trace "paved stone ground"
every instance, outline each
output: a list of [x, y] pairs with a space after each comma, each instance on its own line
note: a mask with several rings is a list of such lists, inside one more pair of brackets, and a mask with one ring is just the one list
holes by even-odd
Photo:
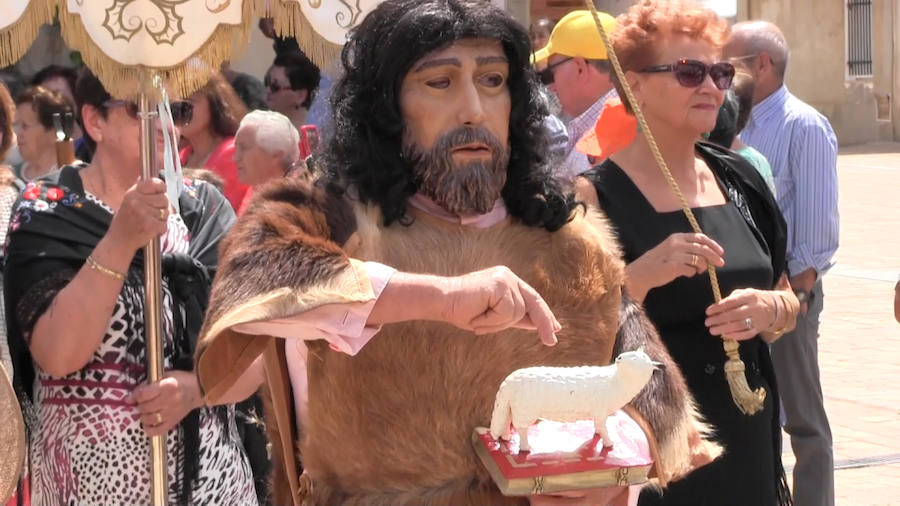
[[[824, 279], [825, 303], [820, 331], [820, 364], [826, 406], [834, 437], [836, 491], [837, 505], [845, 506], [900, 505], [900, 354], [900, 325], [893, 318], [893, 293], [900, 267], [900, 144], [869, 144], [840, 150], [838, 169], [840, 189], [841, 245], [836, 257], [837, 264]], [[784, 463], [790, 467], [794, 460], [785, 437]]]

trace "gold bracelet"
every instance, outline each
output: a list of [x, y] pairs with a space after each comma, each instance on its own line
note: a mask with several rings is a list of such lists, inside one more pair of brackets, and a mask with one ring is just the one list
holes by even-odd
[[98, 263], [91, 255], [87, 257], [86, 262], [90, 268], [95, 270], [108, 277], [115, 279], [119, 281], [124, 281], [126, 276], [124, 274], [108, 268]]
[[782, 298], [775, 292], [772, 292], [772, 301], [775, 305], [775, 317], [772, 321], [772, 325], [769, 326], [769, 330], [772, 332], [779, 332], [775, 329], [781, 328], [778, 325], [778, 317], [781, 316], [781, 311], [778, 305], [778, 299]]
[[778, 306], [777, 299], [780, 299], [784, 308], [783, 316], [785, 320], [788, 320], [789, 314], [789, 306], [785, 297], [783, 291], [774, 291], [776, 307], [776, 320], [773, 324], [773, 327], [778, 327], [770, 331], [773, 336], [778, 337], [786, 333], [787, 321], [782, 322], [779, 326], [778, 322], [778, 316], [782, 316], [778, 310]]

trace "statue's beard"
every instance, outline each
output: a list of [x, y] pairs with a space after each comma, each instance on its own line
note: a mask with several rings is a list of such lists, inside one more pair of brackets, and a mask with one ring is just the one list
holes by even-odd
[[[509, 151], [489, 132], [481, 128], [462, 127], [441, 136], [430, 150], [424, 150], [419, 146], [409, 142], [404, 143], [403, 156], [412, 162], [420, 193], [431, 199], [447, 212], [458, 215], [473, 214], [484, 214], [492, 210], [501, 193], [506, 181], [509, 158]], [[491, 158], [458, 163], [453, 160], [453, 149], [473, 143], [481, 144], [487, 147], [491, 154]]]

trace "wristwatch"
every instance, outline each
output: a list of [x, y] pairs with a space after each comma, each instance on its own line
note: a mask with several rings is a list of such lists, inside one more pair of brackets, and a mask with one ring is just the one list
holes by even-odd
[[812, 294], [808, 291], [800, 289], [796, 289], [794, 292], [800, 304], [806, 303], [810, 302], [812, 298]]

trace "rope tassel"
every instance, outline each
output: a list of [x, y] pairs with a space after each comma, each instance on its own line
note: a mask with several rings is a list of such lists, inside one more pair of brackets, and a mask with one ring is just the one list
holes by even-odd
[[733, 400], [741, 412], [746, 415], [753, 415], [762, 409], [766, 396], [766, 390], [762, 388], [751, 390], [746, 379], [745, 373], [745, 366], [740, 357], [738, 351], [738, 343], [733, 340], [726, 340], [724, 344], [725, 351], [728, 358], [724, 366], [726, 377]]
[[[584, 0], [591, 14], [605, 46], [611, 64], [630, 104], [639, 126], [639, 130], [643, 132], [656, 162], [668, 183], [680, 202], [683, 211], [694, 233], [702, 233], [700, 226], [663, 158], [642, 111], [634, 97], [609, 38], [601, 23], [597, 9], [592, 0]], [[761, 410], [766, 397], [766, 390], [762, 387], [754, 391], [750, 388], [745, 375], [745, 365], [739, 356], [739, 345], [736, 340], [725, 339], [723, 345], [727, 358], [724, 369], [733, 401], [742, 413], [749, 416]], [[715, 302], [718, 303], [722, 298], [715, 267], [710, 264], [708, 270]]]

